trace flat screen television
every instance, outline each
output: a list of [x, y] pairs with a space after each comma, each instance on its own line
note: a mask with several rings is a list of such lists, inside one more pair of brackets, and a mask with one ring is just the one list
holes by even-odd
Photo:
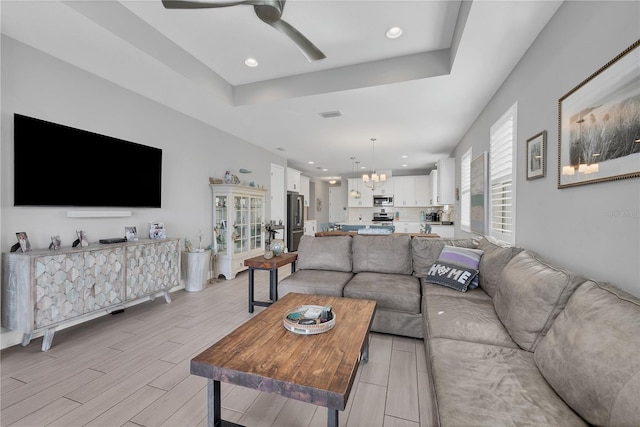
[[50, 122], [14, 113], [14, 206], [118, 207], [142, 207], [161, 208], [162, 150], [156, 148]]

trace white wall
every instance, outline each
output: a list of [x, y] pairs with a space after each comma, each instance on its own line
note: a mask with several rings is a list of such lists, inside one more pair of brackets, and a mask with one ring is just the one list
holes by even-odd
[[[514, 102], [518, 101], [517, 144], [517, 178], [516, 245], [536, 251], [552, 263], [582, 273], [595, 280], [609, 281], [640, 297], [640, 178], [592, 184], [557, 190], [558, 140], [558, 99], [640, 38], [640, 2], [617, 2], [565, 1], [546, 27], [455, 149], [458, 171], [462, 154], [472, 145], [474, 158], [482, 152], [489, 150], [489, 128]], [[542, 130], [547, 130], [547, 177], [527, 182], [525, 175], [526, 140]], [[456, 236], [461, 237], [468, 236], [457, 227]], [[459, 203], [456, 224], [460, 222]], [[457, 173], [457, 187], [461, 183]]]
[[[226, 170], [230, 170], [241, 178], [268, 188], [270, 181], [270, 162], [286, 166], [285, 159], [168, 108], [7, 37], [2, 36], [2, 72], [1, 153], [0, 160], [2, 221], [0, 233], [2, 251], [7, 253], [16, 240], [15, 231], [26, 231], [34, 248], [48, 247], [51, 235], [61, 235], [63, 246], [70, 246], [78, 229], [85, 229], [91, 242], [104, 237], [123, 237], [125, 226], [136, 225], [141, 235], [148, 233], [148, 220], [164, 221], [169, 236], [194, 239], [199, 229], [204, 231], [203, 245], [211, 244], [211, 195], [208, 180], [210, 176], [222, 178]], [[163, 176], [162, 209], [134, 208], [132, 218], [66, 218], [66, 212], [75, 208], [13, 207], [13, 116], [15, 112], [163, 149]], [[85, 175], [79, 174], [78, 179], [91, 179], [92, 174], [126, 173], [131, 165], [119, 164], [111, 171], [91, 170], [91, 159], [84, 159], [91, 172]], [[43, 181], [43, 191], [73, 191], [73, 182], [66, 189], [51, 188]], [[252, 170], [252, 174], [239, 174], [240, 167]], [[269, 197], [267, 197], [266, 220], [270, 215]], [[28, 173], [29, 165], [24, 165], [23, 173]], [[247, 156], [246, 152], [255, 152], [255, 156]]]

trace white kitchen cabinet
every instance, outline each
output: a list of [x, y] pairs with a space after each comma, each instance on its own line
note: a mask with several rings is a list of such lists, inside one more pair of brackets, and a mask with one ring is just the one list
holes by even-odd
[[[370, 188], [366, 187], [360, 178], [348, 178], [348, 207], [373, 207], [373, 192]], [[356, 198], [352, 196], [351, 191], [355, 189], [360, 191], [360, 198]]]
[[213, 230], [217, 230], [215, 237], [218, 260], [219, 272], [228, 280], [235, 278], [236, 274], [248, 268], [244, 264], [244, 260], [263, 254], [264, 250], [264, 238], [263, 233], [265, 209], [265, 197], [266, 189], [230, 184], [211, 184], [213, 208]]
[[401, 176], [399, 177], [394, 177], [394, 207], [415, 207], [416, 205], [415, 176]]
[[304, 206], [309, 208], [310, 204], [309, 196], [310, 190], [310, 178], [305, 176], [300, 175], [300, 188], [299, 193], [304, 196]]
[[287, 167], [287, 191], [300, 192], [301, 184], [301, 172], [297, 170]]
[[420, 207], [424, 207], [429, 206], [431, 197], [432, 190], [430, 186], [430, 180], [428, 175], [420, 175], [415, 177], [415, 192], [416, 206]]
[[438, 204], [437, 200], [439, 192], [438, 187], [438, 171], [439, 170], [436, 169], [432, 170], [429, 176], [431, 177], [431, 185], [432, 191], [431, 193], [429, 205], [433, 206]]
[[442, 159], [437, 162], [437, 179], [433, 187], [435, 193], [432, 198], [433, 205], [451, 205], [455, 204], [455, 158], [445, 158], [447, 159]]
[[304, 221], [304, 235], [315, 236], [316, 231], [317, 227], [317, 221], [315, 220], [308, 220]]

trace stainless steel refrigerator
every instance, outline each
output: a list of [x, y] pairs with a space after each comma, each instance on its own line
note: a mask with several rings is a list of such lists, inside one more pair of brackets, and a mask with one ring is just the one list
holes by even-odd
[[304, 196], [296, 192], [287, 192], [287, 235], [286, 244], [289, 252], [293, 252], [297, 251], [300, 240], [304, 232]]

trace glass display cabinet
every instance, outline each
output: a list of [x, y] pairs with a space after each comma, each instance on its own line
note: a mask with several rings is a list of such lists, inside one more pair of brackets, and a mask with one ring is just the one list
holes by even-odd
[[234, 278], [238, 272], [247, 269], [243, 260], [263, 254], [264, 250], [264, 222], [266, 189], [232, 184], [210, 184], [212, 191], [213, 214], [212, 225], [214, 248], [217, 258], [219, 273], [229, 280]]

